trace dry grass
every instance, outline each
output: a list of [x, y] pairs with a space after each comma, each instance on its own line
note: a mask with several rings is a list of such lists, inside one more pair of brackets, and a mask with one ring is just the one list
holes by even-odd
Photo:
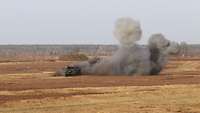
[[[103, 87], [71, 88], [42, 89], [33, 89], [13, 91], [14, 90], [0, 90], [0, 113], [200, 113], [200, 84], [188, 85], [174, 85], [152, 86], [132, 86], [122, 87], [124, 86], [116, 87]], [[10, 83], [15, 85], [18, 80], [23, 81], [32, 80], [30, 81], [37, 80], [36, 78], [40, 78], [42, 80], [50, 79], [54, 79], [59, 80], [64, 78], [51, 77], [49, 76], [52, 70], [56, 69], [52, 62], [51, 67], [53, 69], [47, 70], [46, 67], [47, 63], [38, 63], [30, 67], [34, 69], [36, 67], [38, 73], [35, 73], [35, 71], [30, 71], [30, 73], [18, 73], [15, 67], [20, 65], [22, 69], [23, 68], [29, 66], [29, 62], [25, 67], [23, 63], [15, 64], [10, 63], [6, 64], [0, 64], [2, 70], [8, 68], [6, 67], [14, 68], [11, 74], [6, 74], [7, 72], [0, 74], [0, 82], [3, 83]], [[162, 74], [167, 75], [174, 75], [168, 80], [170, 81], [178, 76], [199, 76], [200, 60], [190, 60], [174, 60], [169, 62]], [[78, 78], [72, 80], [79, 82], [86, 82], [84, 81], [78, 81]], [[56, 82], [47, 81], [48, 84], [53, 84]], [[85, 80], [83, 76], [80, 80]], [[73, 79], [67, 78], [64, 79], [71, 80]], [[58, 64], [61, 66], [64, 64]]]
[[5, 91], [0, 93], [0, 95], [21, 95], [25, 96], [30, 95], [37, 95], [56, 94], [54, 93], [61, 94], [66, 94], [61, 97], [49, 97], [41, 99], [28, 99], [13, 101], [9, 101], [0, 106], [0, 112], [7, 113], [45, 113], [49, 112], [54, 113], [110, 113], [133, 113], [131, 112], [138, 113], [196, 113], [200, 112], [200, 85], [170, 85], [168, 86], [143, 86], [138, 87], [134, 86], [126, 87], [115, 87], [107, 88], [109, 87], [95, 88], [74, 88], [76, 89], [70, 88], [66, 89], [38, 90], [16, 91], [12, 91], [8, 92]]
[[192, 61], [194, 60], [189, 60], [183, 61], [185, 60], [181, 61], [183, 60], [173, 60], [172, 62], [171, 60], [161, 74], [170, 75], [182, 75], [180, 76], [187, 75], [199, 75], [200, 73], [200, 60]]

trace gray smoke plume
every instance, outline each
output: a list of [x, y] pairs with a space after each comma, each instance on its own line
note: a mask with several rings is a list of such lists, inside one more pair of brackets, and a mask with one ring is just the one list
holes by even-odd
[[149, 39], [148, 46], [151, 56], [150, 54], [151, 67], [150, 67], [151, 69], [150, 74], [158, 74], [162, 69], [165, 65], [167, 61], [168, 51], [168, 47], [170, 47], [170, 41], [165, 38], [162, 34], [153, 34]]
[[154, 75], [158, 74], [162, 70], [165, 65], [167, 61], [167, 58], [169, 54], [176, 53], [178, 50], [178, 44], [174, 42], [172, 42], [168, 40], [161, 34], [154, 34], [149, 38], [148, 45], [146, 46], [138, 45], [136, 42], [140, 40], [142, 35], [142, 31], [139, 22], [130, 18], [121, 18], [117, 20], [114, 31], [114, 35], [119, 42], [120, 44], [119, 48], [115, 54], [113, 56], [101, 59], [99, 58], [92, 59], [88, 61], [83, 62], [73, 65], [80, 68], [82, 74], [90, 74], [111, 75], [132, 75], [136, 74], [143, 75]]
[[135, 44], [135, 42], [140, 40], [141, 39], [142, 31], [140, 25], [141, 24], [137, 21], [130, 18], [122, 18], [118, 19], [115, 25], [114, 34], [114, 35], [118, 41], [119, 41], [122, 46], [131, 46]]

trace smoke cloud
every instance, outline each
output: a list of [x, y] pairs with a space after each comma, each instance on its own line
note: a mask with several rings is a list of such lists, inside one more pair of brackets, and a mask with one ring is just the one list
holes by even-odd
[[129, 18], [121, 18], [116, 21], [114, 32], [114, 35], [119, 42], [120, 44], [119, 48], [116, 53], [112, 56], [111, 57], [103, 58], [102, 59], [98, 58], [76, 64], [74, 64], [75, 67], [79, 67], [81, 69], [81, 73], [83, 74], [87, 74], [114, 75], [133, 75], [137, 74], [142, 75], [154, 75], [159, 74], [159, 73], [163, 68], [166, 64], [169, 53], [170, 54], [178, 52], [179, 48], [178, 44], [174, 42], [172, 42], [166, 39], [163, 34], [157, 33], [159, 34], [154, 34], [149, 38], [148, 45], [146, 46], [138, 45], [136, 42], [140, 40], [142, 35], [142, 32], [141, 27], [139, 22], [133, 19]]
[[121, 18], [119, 19], [118, 19], [115, 25], [114, 35], [118, 41], [119, 41], [122, 46], [131, 46], [137, 41], [141, 39], [142, 31], [140, 25], [141, 24], [137, 21], [130, 18]]

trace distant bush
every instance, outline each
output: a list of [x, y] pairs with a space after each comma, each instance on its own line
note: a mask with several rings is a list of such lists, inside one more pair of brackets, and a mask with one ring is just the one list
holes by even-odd
[[64, 61], [81, 61], [88, 60], [89, 59], [87, 55], [79, 53], [73, 53], [69, 54], [63, 55], [59, 57], [59, 60]]

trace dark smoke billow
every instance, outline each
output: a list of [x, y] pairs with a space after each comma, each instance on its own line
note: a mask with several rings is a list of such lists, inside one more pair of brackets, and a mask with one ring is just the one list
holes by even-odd
[[[168, 55], [177, 53], [179, 49], [179, 45], [176, 43], [168, 40], [161, 34], [154, 34], [149, 38], [148, 45], [146, 46], [138, 45], [137, 42], [141, 39], [142, 33], [141, 27], [139, 22], [133, 19], [129, 18], [121, 18], [116, 21], [114, 32], [114, 35], [119, 42], [120, 43], [119, 48], [116, 53], [112, 56], [107, 58], [100, 59], [98, 58], [87, 61], [81, 62], [77, 64], [75, 64], [72, 66], [78, 68], [81, 70], [80, 74], [85, 74], [90, 75], [94, 74], [105, 75], [136, 75], [134, 74], [143, 75], [154, 75], [159, 74], [159, 73], [163, 68], [166, 64]], [[73, 69], [69, 71], [66, 67], [61, 71], [62, 75], [67, 73], [72, 71], [73, 73]]]

